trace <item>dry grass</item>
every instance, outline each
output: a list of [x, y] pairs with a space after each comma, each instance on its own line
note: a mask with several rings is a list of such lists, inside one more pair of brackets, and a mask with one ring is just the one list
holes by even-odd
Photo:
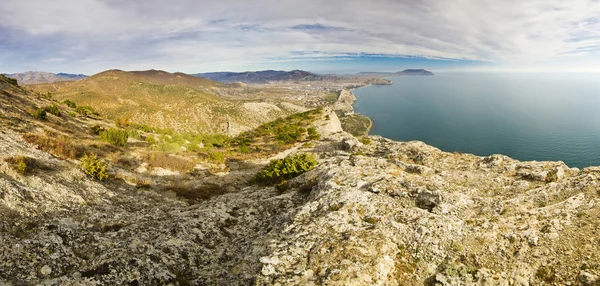
[[156, 168], [157, 167], [178, 171], [183, 172], [188, 172], [192, 170], [195, 166], [196, 162], [177, 156], [168, 153], [160, 152], [154, 152], [146, 155], [144, 161], [148, 163], [150, 167]]
[[196, 201], [207, 200], [211, 198], [225, 193], [226, 191], [225, 187], [221, 185], [213, 184], [209, 183], [201, 186], [192, 186], [189, 184], [181, 182], [176, 182], [169, 186], [167, 190], [173, 191], [176, 195], [192, 201]]
[[78, 158], [82, 156], [84, 152], [84, 148], [75, 144], [71, 143], [69, 139], [66, 137], [58, 139], [52, 138], [45, 135], [35, 134], [29, 133], [23, 135], [24, 140], [29, 143], [37, 146], [38, 149], [56, 156], [62, 159], [74, 159]]

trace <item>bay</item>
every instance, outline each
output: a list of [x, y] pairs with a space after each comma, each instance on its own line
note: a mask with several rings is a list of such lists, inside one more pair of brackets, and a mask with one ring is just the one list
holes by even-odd
[[571, 167], [600, 166], [600, 75], [588, 73], [457, 73], [440, 73], [433, 76], [403, 76], [390, 78], [395, 84], [388, 86], [367, 86], [353, 91], [358, 98], [354, 105], [356, 112], [366, 115], [375, 122], [370, 133], [399, 141], [419, 140], [449, 152], [457, 151], [484, 156], [492, 154], [503, 154], [519, 160], [562, 161]]

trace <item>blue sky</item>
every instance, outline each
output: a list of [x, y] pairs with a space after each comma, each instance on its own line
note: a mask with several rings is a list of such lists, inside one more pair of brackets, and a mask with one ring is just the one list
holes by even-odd
[[425, 68], [437, 71], [467, 70], [482, 71], [587, 71], [600, 69], [600, 0], [509, 0], [505, 1], [489, 0], [422, 1], [382, 0], [369, 1], [347, 0], [309, 0], [297, 1], [279, 0], [245, 1], [221, 0], [217, 1], [173, 0], [120, 1], [116, 0], [2, 0], [0, 13], [0, 73], [11, 73], [31, 70], [91, 74], [114, 68], [129, 70], [159, 69], [184, 72], [233, 71], [272, 69], [302, 69], [325, 73], [349, 73], [363, 71], [394, 71], [409, 68]]

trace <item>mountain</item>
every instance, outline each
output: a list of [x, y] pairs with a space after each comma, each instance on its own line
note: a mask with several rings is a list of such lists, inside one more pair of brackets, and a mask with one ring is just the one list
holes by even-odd
[[[357, 138], [343, 131], [337, 115], [329, 107], [271, 123], [251, 133], [270, 134], [274, 126], [287, 122], [315, 128], [321, 139], [303, 139], [291, 145], [280, 144], [280, 153], [263, 156], [252, 151], [264, 140], [244, 140], [253, 149], [214, 147], [178, 153], [152, 150], [148, 138], [186, 141], [193, 138], [139, 131], [140, 139], [130, 138], [122, 148], [102, 141], [93, 131], [117, 126], [110, 120], [71, 114], [75, 109], [31, 92], [0, 76], [0, 259], [0, 285], [598, 285], [600, 281], [600, 245], [598, 241], [600, 206], [600, 167], [570, 168], [561, 162], [521, 162], [502, 155], [481, 156], [445, 152], [419, 141], [397, 142], [377, 136]], [[276, 186], [276, 182], [258, 184], [251, 179], [267, 165], [285, 167], [285, 175], [307, 166], [272, 163], [268, 161], [303, 154], [314, 156], [316, 165], [296, 177], [290, 176]], [[54, 105], [54, 112], [39, 120], [36, 110]], [[100, 181], [92, 174], [102, 167], [108, 177]], [[215, 154], [247, 157], [220, 160]], [[119, 76], [112, 72], [107, 82], [117, 81]], [[202, 158], [203, 152], [214, 155], [212, 161]], [[99, 161], [89, 159], [85, 154], [96, 154]]]
[[278, 81], [313, 81], [331, 79], [337, 78], [335, 76], [319, 75], [309, 72], [300, 70], [284, 71], [266, 70], [265, 71], [245, 72], [221, 72], [201, 73], [193, 74], [193, 76], [210, 79], [216, 81], [228, 83], [239, 82], [246, 83], [261, 84]]
[[182, 73], [170, 73], [158, 70], [138, 71], [129, 72], [118, 70], [108, 70], [79, 81], [42, 84], [29, 86], [32, 90], [42, 93], [50, 92], [56, 98], [62, 101], [68, 99], [80, 105], [90, 105], [108, 118], [117, 119], [126, 117], [133, 123], [190, 132], [224, 133], [229, 132], [233, 134], [256, 127], [261, 124], [281, 116], [296, 112], [284, 104], [254, 101], [247, 98], [248, 94], [259, 93], [264, 90], [242, 86], [238, 84], [227, 84], [193, 76]]
[[78, 74], [60, 73], [55, 74], [60, 77], [64, 77], [69, 78], [75, 80], [86, 78], [89, 76], [82, 74]]
[[363, 76], [394, 76], [398, 75], [419, 76], [430, 76], [434, 75], [433, 73], [424, 69], [404, 69], [406, 70], [395, 72], [396, 73], [388, 72], [359, 72], [358, 75]]
[[72, 81], [80, 79], [87, 78], [87, 76], [82, 74], [76, 74], [60, 73], [56, 74], [47, 72], [38, 72], [30, 71], [28, 72], [19, 73], [11, 74], [6, 74], [7, 77], [14, 78], [18, 80], [19, 84], [25, 84], [23, 85], [32, 84], [47, 83], [63, 81]]
[[394, 74], [400, 75], [419, 76], [430, 76], [434, 75], [433, 73], [424, 69], [405, 69], [405, 70], [397, 72]]

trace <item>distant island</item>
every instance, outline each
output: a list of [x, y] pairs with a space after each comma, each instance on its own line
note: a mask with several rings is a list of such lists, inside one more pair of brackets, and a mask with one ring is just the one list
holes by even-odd
[[395, 74], [402, 75], [421, 76], [431, 76], [435, 75], [431, 72], [424, 69], [405, 69], [405, 70], [398, 72]]

